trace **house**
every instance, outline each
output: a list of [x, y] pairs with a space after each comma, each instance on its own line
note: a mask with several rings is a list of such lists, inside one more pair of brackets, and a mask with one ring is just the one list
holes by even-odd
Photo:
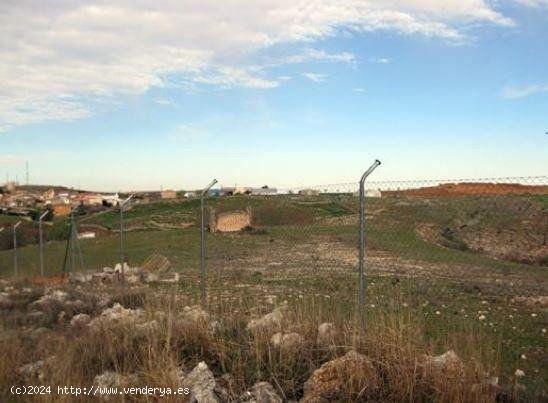
[[314, 189], [306, 188], [308, 189], [303, 189], [298, 192], [299, 195], [310, 196], [314, 196], [319, 195], [319, 191], [315, 189]]
[[167, 189], [161, 191], [161, 198], [164, 199], [175, 199], [177, 198], [177, 194], [175, 190]]
[[70, 203], [58, 202], [56, 203], [52, 203], [53, 211], [54, 216], [66, 216], [70, 215], [71, 210], [71, 206]]
[[276, 188], [271, 188], [265, 185], [266, 186], [264, 186], [260, 188], [252, 188], [251, 191], [251, 195], [260, 195], [262, 196], [275, 195], [278, 193]]

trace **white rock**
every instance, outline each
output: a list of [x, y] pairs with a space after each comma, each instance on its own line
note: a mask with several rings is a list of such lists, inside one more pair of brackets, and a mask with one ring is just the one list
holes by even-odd
[[74, 327], [81, 327], [86, 325], [91, 321], [91, 317], [88, 314], [82, 313], [76, 315], [71, 318], [70, 325]]
[[304, 343], [303, 337], [299, 334], [294, 332], [292, 333], [284, 333], [278, 332], [271, 337], [270, 342], [273, 347], [279, 348], [283, 351], [294, 351], [300, 348]]
[[93, 385], [99, 388], [111, 388], [138, 387], [138, 376], [135, 374], [123, 375], [119, 373], [111, 371], [106, 371], [101, 374], [94, 377]]
[[247, 329], [254, 333], [270, 333], [275, 332], [281, 330], [281, 327], [284, 315], [284, 307], [279, 307], [269, 313], [258, 319], [254, 319], [249, 322], [247, 326]]
[[213, 403], [227, 400], [227, 394], [225, 390], [218, 386], [212, 373], [209, 369], [206, 363], [202, 361], [183, 379], [183, 385], [189, 388], [191, 393], [190, 400], [191, 402], [204, 403]]
[[250, 389], [252, 390], [247, 391], [240, 397], [239, 401], [243, 402], [254, 403], [280, 403], [283, 401], [280, 397], [276, 392], [274, 388], [270, 383], [266, 382], [258, 382]]
[[324, 346], [333, 344], [334, 340], [337, 335], [336, 329], [333, 323], [326, 322], [319, 325], [318, 328], [317, 343]]
[[103, 311], [100, 316], [96, 317], [87, 325], [93, 328], [101, 325], [102, 324], [119, 324], [133, 322], [143, 319], [144, 315], [144, 311], [141, 309], [127, 309], [118, 303], [116, 303], [110, 308], [108, 308]]

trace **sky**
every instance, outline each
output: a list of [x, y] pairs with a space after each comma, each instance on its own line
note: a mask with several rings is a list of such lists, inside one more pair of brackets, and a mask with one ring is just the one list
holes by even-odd
[[30, 183], [63, 185], [109, 191], [201, 188], [216, 177], [222, 185], [266, 185], [285, 187], [355, 182], [376, 157], [382, 162], [370, 180], [410, 180], [548, 175], [548, 0], [232, 0], [220, 2], [215, 0], [146, 1], [138, 0], [82, 1], [70, 0], [43, 1], [3, 0], [0, 4], [0, 174], [24, 182], [26, 160], [30, 166]]

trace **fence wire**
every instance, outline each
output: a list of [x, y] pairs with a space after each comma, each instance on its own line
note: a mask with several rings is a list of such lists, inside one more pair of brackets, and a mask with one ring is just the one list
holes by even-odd
[[[462, 278], [470, 273], [471, 268], [481, 268], [473, 274], [488, 281], [492, 270], [506, 272], [510, 277], [513, 270], [548, 267], [548, 176], [533, 177], [400, 181], [366, 181], [366, 272], [379, 275], [412, 277], [421, 275]], [[256, 292], [260, 292], [260, 283], [266, 281], [279, 281], [290, 285], [320, 276], [355, 273], [358, 261], [359, 183], [350, 183], [280, 189], [276, 193], [209, 196], [206, 200], [206, 261], [208, 289], [214, 292], [228, 281], [255, 278]], [[124, 213], [124, 257], [129, 267], [162, 266], [166, 259], [172, 271], [179, 274], [175, 280], [172, 273], [166, 277], [192, 287], [199, 286], [200, 260], [200, 199], [195, 197], [149, 202], [136, 196]], [[44, 266], [47, 275], [60, 275], [64, 267], [79, 271], [99, 271], [106, 267], [114, 268], [120, 261], [119, 238], [119, 215], [117, 207], [105, 211], [79, 214], [74, 218], [79, 233], [74, 265], [64, 264], [67, 253], [69, 222], [65, 217], [44, 222]], [[37, 223], [24, 219], [17, 231], [18, 242], [17, 261], [20, 275], [27, 277], [39, 276], [40, 270]], [[19, 217], [1, 216], [0, 249], [0, 275], [14, 276], [13, 225]]]

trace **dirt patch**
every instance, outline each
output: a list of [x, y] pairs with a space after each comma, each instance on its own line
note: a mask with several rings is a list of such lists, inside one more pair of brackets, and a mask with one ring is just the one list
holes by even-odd
[[548, 194], [548, 186], [542, 185], [537, 186], [531, 185], [491, 183], [450, 183], [436, 186], [394, 191], [383, 191], [382, 196], [405, 196], [428, 197], [444, 197], [460, 196], [483, 195], [544, 195]]
[[439, 246], [457, 250], [469, 250], [487, 255], [498, 259], [533, 265], [548, 266], [548, 246], [538, 237], [523, 232], [510, 229], [506, 230], [496, 230], [488, 228], [480, 229], [469, 231], [465, 228], [451, 227], [447, 226], [443, 227], [432, 225], [422, 225], [417, 228], [417, 232], [422, 239]]

